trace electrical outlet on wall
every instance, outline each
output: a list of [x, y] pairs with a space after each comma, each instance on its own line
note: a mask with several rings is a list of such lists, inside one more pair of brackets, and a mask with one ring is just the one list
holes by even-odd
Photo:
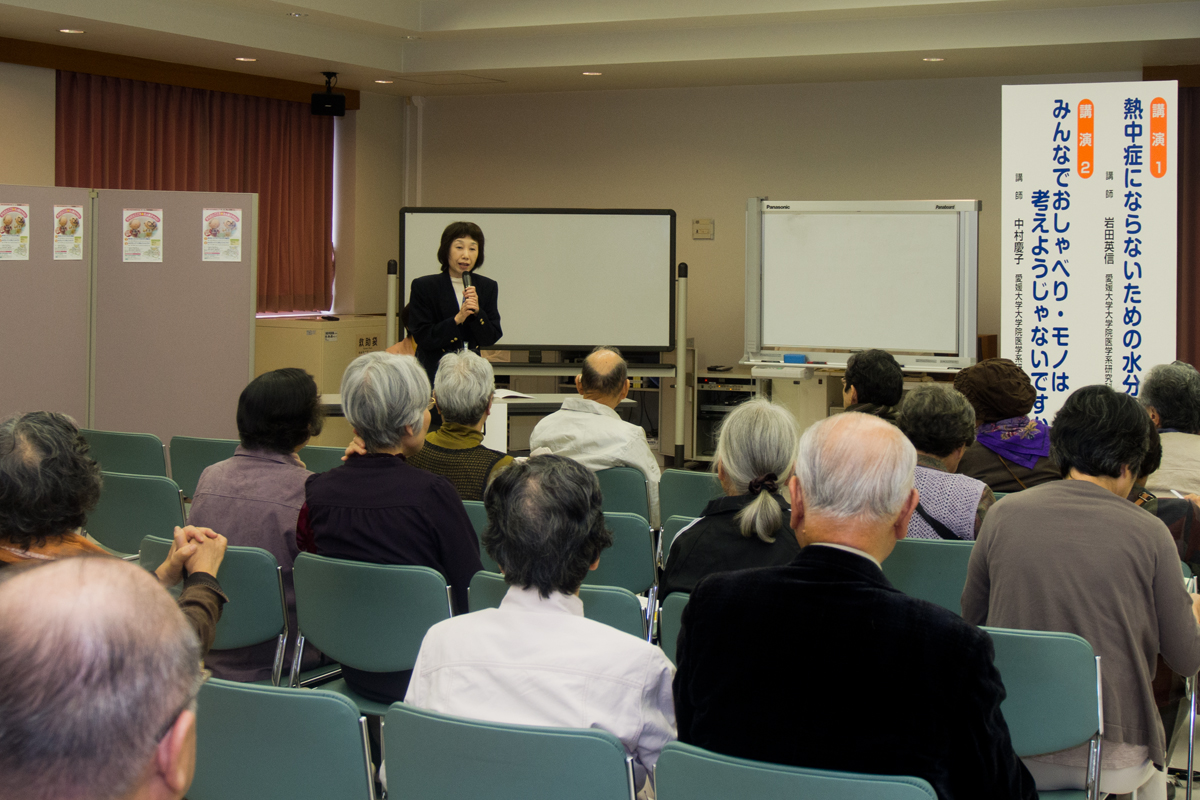
[[714, 239], [714, 219], [710, 218], [704, 219], [692, 219], [692, 239], [699, 240], [705, 239], [710, 240]]

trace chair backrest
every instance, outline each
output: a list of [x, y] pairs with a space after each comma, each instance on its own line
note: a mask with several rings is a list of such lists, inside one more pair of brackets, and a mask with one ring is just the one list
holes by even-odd
[[86, 530], [104, 546], [122, 554], [136, 554], [144, 537], [149, 535], [170, 538], [174, 527], [185, 525], [181, 491], [173, 481], [166, 477], [105, 472], [102, 475], [103, 485], [99, 502], [87, 519]]
[[681, 628], [681, 621], [683, 610], [687, 603], [690, 595], [683, 592], [674, 592], [666, 597], [662, 603], [659, 614], [660, 646], [672, 663], [676, 663], [676, 653], [679, 633]]
[[308, 470], [314, 473], [323, 473], [343, 464], [342, 458], [345, 454], [345, 448], [318, 446], [310, 445], [304, 447], [299, 451], [298, 456]]
[[701, 516], [708, 502], [724, 495], [724, 491], [716, 475], [711, 472], [699, 472], [688, 470], [668, 469], [663, 471], [659, 484], [660, 515], [663, 520], [671, 516], [696, 517]]
[[[269, 551], [254, 547], [229, 546], [220, 567], [219, 581], [228, 599], [217, 626], [213, 650], [240, 648], [273, 640], [285, 632], [287, 623], [281, 574], [276, 558]], [[172, 543], [169, 539], [149, 535], [143, 539], [139, 551], [139, 564], [150, 571], [155, 570], [166, 558]]]
[[767, 763], [717, 754], [679, 742], [670, 742], [663, 748], [655, 768], [655, 787], [658, 800], [723, 800], [734, 797], [752, 797], [756, 800], [796, 800], [800, 798], [820, 798], [824, 800], [936, 800], [937, 794], [926, 781], [916, 777], [840, 772]]
[[205, 468], [232, 457], [239, 444], [238, 440], [204, 438], [183, 436], [173, 436], [170, 441], [170, 451], [172, 476], [187, 498], [193, 498], [201, 475]]
[[479, 548], [480, 556], [484, 569], [490, 572], [499, 573], [500, 569], [495, 561], [485, 550], [482, 543], [482, 535], [488, 523], [486, 510], [483, 501], [462, 501], [474, 529], [480, 541]]
[[997, 500], [1001, 499], [1011, 493], [1009, 492], [993, 492], [994, 496]]
[[669, 555], [670, 548], [674, 540], [682, 530], [695, 521], [696, 517], [691, 517], [674, 515], [669, 517], [664, 518], [662, 538], [662, 545], [664, 554]]
[[323, 800], [370, 800], [374, 797], [372, 771], [367, 746], [365, 720], [351, 701], [342, 695], [318, 689], [298, 690], [232, 682], [213, 678], [203, 686], [198, 697], [195, 778], [186, 796], [192, 800], [230, 800], [237, 797], [259, 800], [292, 800], [303, 797], [319, 797]]
[[968, 541], [956, 542], [940, 540], [905, 539], [898, 542], [892, 553], [883, 563], [883, 572], [893, 586], [908, 595], [937, 604], [957, 614], [961, 614], [961, 597], [966, 581], [968, 564], [974, 543]]
[[166, 458], [163, 443], [156, 435], [145, 433], [128, 433], [81, 429], [81, 433], [89, 444], [89, 456], [99, 463], [103, 471], [167, 477]]
[[605, 512], [616, 512], [637, 514], [646, 520], [650, 520], [647, 480], [643, 472], [631, 467], [613, 467], [596, 472], [603, 497], [603, 508]]
[[[585, 617], [611, 626], [641, 638], [645, 638], [644, 617], [640, 602], [632, 592], [617, 586], [581, 586], [579, 595], [584, 607]], [[469, 610], [473, 612], [488, 608], [498, 608], [509, 588], [502, 575], [481, 570], [473, 576], [469, 588]]]
[[428, 567], [371, 564], [301, 553], [295, 561], [293, 572], [299, 632], [313, 645], [334, 660], [351, 667], [370, 672], [394, 672], [413, 668], [424, 634], [432, 625], [450, 617], [450, 607], [445, 578], [438, 572]]
[[584, 580], [584, 585], [618, 586], [635, 593], [645, 593], [655, 581], [654, 556], [654, 545], [647, 519], [636, 514], [604, 511], [605, 525], [613, 533], [613, 545], [601, 553], [599, 567], [589, 572]]
[[416, 800], [559, 800], [567, 796], [575, 800], [633, 800], [632, 764], [620, 741], [611, 733], [598, 729], [555, 728], [514, 725], [459, 718], [395, 702], [384, 719], [384, 742], [389, 788], [396, 796]]
[[994, 662], [1004, 684], [1007, 696], [1000, 707], [1008, 726], [1014, 750], [1020, 757], [1058, 751], [1080, 745], [1102, 730], [1098, 663], [1092, 648], [1086, 640], [1074, 634], [1053, 632], [1017, 630], [986, 627], [995, 649]]

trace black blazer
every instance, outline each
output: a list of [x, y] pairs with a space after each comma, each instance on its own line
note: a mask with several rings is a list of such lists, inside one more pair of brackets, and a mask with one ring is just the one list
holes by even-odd
[[1034, 780], [1013, 751], [1008, 730], [999, 707], [1006, 694], [993, 663], [993, 647], [987, 634], [943, 608], [899, 593], [869, 559], [833, 548], [809, 545], [789, 565], [714, 574], [699, 582], [683, 613], [674, 690], [679, 740], [720, 753], [762, 761], [844, 771], [918, 776], [929, 782], [942, 800], [1037, 798]]
[[472, 282], [479, 300], [479, 311], [466, 319], [462, 325], [455, 324], [454, 317], [460, 309], [448, 271], [414, 279], [411, 284], [409, 303], [408, 329], [417, 343], [417, 358], [425, 368], [432, 384], [440, 358], [449, 351], [462, 349], [464, 341], [468, 348], [477, 353], [480, 349], [494, 345], [503, 335], [497, 306], [498, 286], [496, 282], [485, 276], [472, 273]]

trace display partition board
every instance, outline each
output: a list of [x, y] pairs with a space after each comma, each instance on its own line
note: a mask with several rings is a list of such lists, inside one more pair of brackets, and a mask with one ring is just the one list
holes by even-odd
[[[14, 413], [37, 410], [53, 410], [70, 415], [82, 426], [88, 425], [89, 297], [92, 240], [91, 198], [88, 189], [0, 185], [0, 204], [29, 206], [29, 217], [22, 233], [28, 237], [26, 260], [0, 260], [0, 420]], [[78, 253], [64, 252], [71, 260], [54, 260], [54, 206], [81, 206], [82, 226]]]
[[1048, 422], [1075, 389], [1099, 383], [1136, 396], [1146, 373], [1153, 365], [1172, 361], [1176, 355], [1177, 83], [1155, 82], [1004, 86], [1002, 94], [1002, 221], [1000, 354], [1026, 369], [1036, 389], [1035, 415]]
[[404, 306], [414, 278], [440, 272], [437, 254], [443, 230], [452, 222], [466, 219], [480, 226], [485, 238], [483, 274], [497, 281], [499, 288], [498, 304], [504, 334], [496, 349], [538, 350], [586, 349], [598, 345], [614, 345], [630, 350], [665, 351], [674, 348], [674, 310], [675, 211], [667, 210], [402, 208], [400, 230], [402, 259], [400, 274]]
[[841, 364], [856, 350], [875, 348], [889, 350], [906, 368], [956, 369], [974, 363], [976, 334], [978, 219], [980, 201], [958, 200], [853, 202], [778, 201], [750, 198], [747, 208], [745, 364], [780, 361], [788, 353], [803, 353], [822, 363]]
[[[92, 405], [93, 428], [154, 433], [165, 441], [175, 435], [236, 439], [236, 410], [239, 394], [253, 375], [257, 271], [257, 194], [99, 190], [97, 204], [98, 246], [93, 320], [94, 375]], [[241, 261], [203, 261], [205, 209], [241, 209]], [[161, 210], [161, 262], [124, 262], [127, 209]]]

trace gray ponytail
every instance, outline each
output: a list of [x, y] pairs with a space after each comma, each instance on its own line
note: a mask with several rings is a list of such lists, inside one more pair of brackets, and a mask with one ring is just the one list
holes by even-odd
[[796, 420], [785, 408], [765, 400], [750, 400], [738, 406], [727, 415], [721, 426], [714, 462], [722, 467], [725, 475], [737, 495], [754, 494], [754, 499], [736, 515], [742, 535], [748, 538], [755, 534], [762, 542], [771, 543], [775, 541], [774, 533], [784, 522], [781, 509], [773, 496], [786, 482], [791, 474], [797, 453], [800, 433]]

